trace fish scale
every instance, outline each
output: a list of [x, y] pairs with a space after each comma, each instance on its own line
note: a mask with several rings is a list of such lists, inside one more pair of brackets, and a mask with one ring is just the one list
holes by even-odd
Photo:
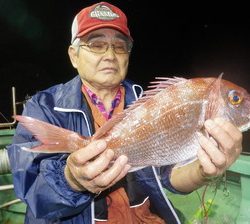
[[[179, 105], [171, 109], [171, 113], [168, 109], [164, 114], [163, 112], [153, 120], [143, 121], [144, 125], [139, 128], [130, 131], [125, 142], [119, 149], [115, 151], [117, 157], [122, 154], [129, 155], [129, 163], [133, 166], [153, 165], [157, 166], [162, 165], [167, 165], [171, 163], [181, 162], [194, 156], [198, 148], [197, 146], [197, 137], [194, 138], [194, 132], [201, 128], [201, 116], [194, 119], [192, 115], [195, 114], [201, 114], [202, 108], [204, 104], [202, 100], [194, 103], [190, 103], [181, 107]], [[115, 145], [120, 145], [119, 140], [119, 135], [116, 135], [118, 139], [112, 138], [111, 145], [107, 144], [109, 148], [115, 148]], [[186, 144], [190, 145], [188, 150], [179, 150], [182, 146], [184, 149]], [[204, 111], [203, 113], [203, 122], [204, 120]], [[130, 120], [129, 116], [125, 118]], [[189, 131], [193, 129], [193, 133]], [[141, 142], [137, 140], [141, 138]], [[158, 151], [158, 154], [153, 153]], [[122, 132], [122, 129], [118, 131]], [[194, 148], [191, 151], [190, 148]]]
[[[132, 167], [130, 171], [136, 170], [146, 166], [160, 166], [174, 164], [184, 164], [196, 156], [200, 146], [198, 140], [198, 133], [206, 134], [204, 130], [203, 125], [206, 119], [212, 119], [219, 116], [231, 122], [235, 125], [242, 131], [246, 131], [250, 125], [250, 97], [245, 89], [229, 81], [222, 79], [222, 75], [216, 78], [215, 77], [186, 79], [177, 77], [171, 78], [163, 78], [153, 83], [153, 88], [149, 87], [150, 90], [146, 91], [144, 96], [120, 114], [116, 115], [104, 124], [93, 136], [89, 137], [80, 136], [79, 134], [33, 118], [24, 116], [16, 116], [16, 119], [36, 137], [41, 143], [41, 145], [26, 150], [34, 152], [44, 152], [48, 153], [63, 152], [70, 153], [84, 147], [92, 141], [98, 139], [105, 139], [107, 143], [107, 147], [115, 151], [115, 158], [121, 155], [126, 155], [128, 158], [128, 162]], [[41, 133], [46, 129], [46, 134]]]

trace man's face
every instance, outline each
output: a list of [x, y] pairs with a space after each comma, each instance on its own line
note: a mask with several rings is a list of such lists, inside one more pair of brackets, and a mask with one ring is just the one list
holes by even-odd
[[[76, 54], [74, 66], [77, 70], [83, 82], [92, 87], [97, 89], [106, 88], [113, 88], [118, 86], [120, 82], [124, 80], [127, 73], [128, 66], [129, 62], [129, 53], [116, 53], [114, 49], [110, 45], [116, 46], [117, 52], [121, 49], [123, 49], [124, 44], [127, 44], [127, 40], [124, 35], [117, 31], [113, 29], [104, 28], [93, 31], [81, 38], [80, 45], [75, 52]], [[96, 53], [92, 51], [99, 48], [97, 47], [103, 48], [103, 44], [106, 46], [105, 49], [106, 52], [100, 53]], [[87, 46], [92, 46], [93, 48], [89, 47]]]

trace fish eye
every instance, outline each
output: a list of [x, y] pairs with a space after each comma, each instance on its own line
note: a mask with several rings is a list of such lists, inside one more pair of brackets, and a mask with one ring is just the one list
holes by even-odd
[[237, 106], [242, 102], [243, 98], [240, 93], [235, 90], [230, 90], [232, 91], [229, 91], [228, 97], [229, 101], [232, 105]]

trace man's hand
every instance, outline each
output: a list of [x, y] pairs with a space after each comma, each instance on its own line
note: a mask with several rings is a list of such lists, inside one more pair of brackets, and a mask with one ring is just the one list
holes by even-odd
[[202, 148], [198, 152], [198, 158], [200, 162], [201, 168], [202, 166], [203, 175], [208, 177], [219, 176], [223, 174], [232, 164], [236, 160], [240, 154], [242, 150], [242, 134], [237, 127], [236, 127], [231, 123], [224, 120], [220, 118], [216, 118], [213, 120], [207, 120], [205, 123], [205, 127], [207, 131], [212, 138], [206, 138], [205, 136], [201, 136], [199, 140], [200, 144]]
[[114, 156], [114, 152], [110, 149], [106, 149], [106, 142], [102, 140], [98, 140], [92, 142], [87, 146], [76, 151], [70, 154], [68, 158], [64, 173], [67, 181], [72, 188], [77, 191], [89, 191], [93, 193], [98, 193], [112, 186], [113, 185], [125, 176], [130, 168], [130, 165], [127, 164], [127, 160], [128, 160], [126, 156], [119, 156], [112, 164], [111, 162]]
[[182, 192], [190, 192], [204, 185], [210, 179], [222, 175], [229, 167], [237, 159], [240, 154], [242, 150], [242, 133], [231, 123], [220, 118], [216, 118], [213, 120], [207, 120], [205, 123], [205, 127], [207, 131], [211, 137], [208, 138], [202, 135], [200, 136], [199, 140], [201, 147], [197, 154], [198, 160], [182, 167], [172, 169], [170, 180], [172, 185], [178, 190]]

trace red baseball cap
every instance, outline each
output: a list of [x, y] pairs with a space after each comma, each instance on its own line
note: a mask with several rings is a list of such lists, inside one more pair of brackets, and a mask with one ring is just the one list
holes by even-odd
[[85, 8], [80, 11], [75, 17], [73, 21], [72, 28], [72, 36], [71, 43], [74, 43], [73, 42], [76, 38], [81, 37], [90, 32], [97, 29], [102, 28], [113, 28], [121, 32], [131, 39], [132, 40], [129, 29], [127, 25], [127, 18], [125, 14], [117, 7], [109, 3], [105, 2], [101, 2]]

